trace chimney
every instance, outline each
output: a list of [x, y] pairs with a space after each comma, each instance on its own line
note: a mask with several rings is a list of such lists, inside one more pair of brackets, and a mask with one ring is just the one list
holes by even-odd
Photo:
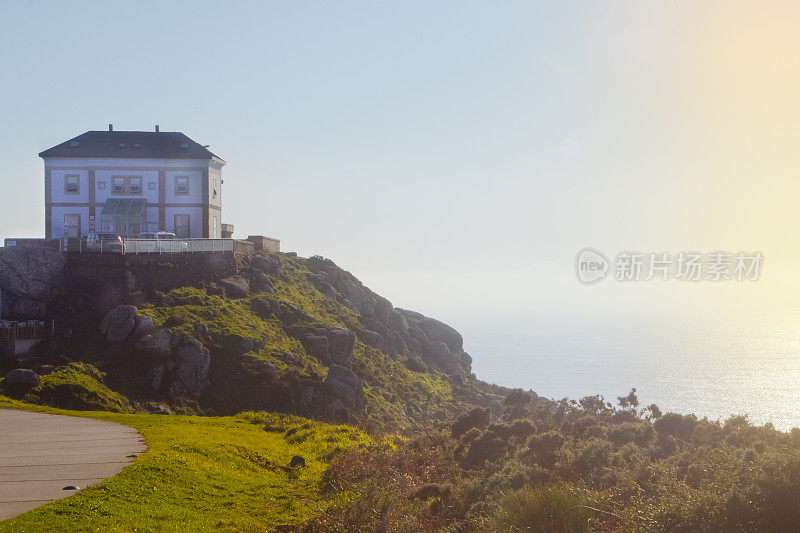
[[113, 124], [109, 123], [108, 127], [108, 131], [111, 132], [113, 132]]
[[155, 132], [158, 133], [159, 133], [160, 129], [159, 130], [159, 125], [156, 124], [155, 127]]

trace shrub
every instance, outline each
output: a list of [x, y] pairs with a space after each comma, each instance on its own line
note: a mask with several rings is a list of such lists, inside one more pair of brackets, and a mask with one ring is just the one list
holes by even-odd
[[519, 388], [513, 390], [503, 399], [504, 409], [504, 416], [508, 419], [513, 420], [519, 418], [524, 417], [531, 403], [531, 395]]
[[528, 449], [535, 454], [537, 464], [544, 466], [552, 466], [555, 462], [555, 454], [561, 448], [565, 441], [564, 437], [559, 431], [551, 430], [542, 434], [534, 435], [528, 440]]
[[661, 436], [672, 436], [686, 441], [692, 434], [697, 423], [697, 418], [693, 415], [682, 415], [675, 413], [668, 413], [653, 423], [655, 431]]
[[583, 532], [590, 531], [597, 503], [587, 495], [567, 484], [533, 488], [528, 487], [509, 493], [500, 500], [497, 510], [491, 522], [491, 530], [496, 531], [563, 532]]
[[494, 461], [504, 454], [507, 450], [507, 443], [490, 432], [486, 432], [479, 438], [473, 442], [464, 458], [462, 463], [465, 468], [473, 468], [482, 464], [487, 461]]
[[611, 428], [608, 432], [608, 439], [618, 445], [629, 443], [635, 443], [640, 446], [645, 446], [652, 438], [654, 430], [652, 425], [648, 423], [627, 422]]
[[473, 428], [482, 428], [487, 426], [491, 421], [491, 411], [487, 408], [477, 407], [461, 415], [452, 423], [451, 428], [453, 436], [458, 437]]
[[580, 474], [586, 474], [596, 472], [608, 465], [612, 447], [609, 441], [596, 438], [591, 438], [587, 440], [578, 448], [572, 464], [573, 468]]

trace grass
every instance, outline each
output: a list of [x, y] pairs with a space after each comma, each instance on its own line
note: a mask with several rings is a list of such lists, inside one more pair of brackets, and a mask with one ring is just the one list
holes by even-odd
[[[118, 475], [67, 498], [40, 507], [0, 524], [0, 532], [49, 531], [158, 531], [171, 530], [268, 531], [279, 525], [299, 523], [328, 508], [340, 495], [333, 498], [322, 494], [320, 480], [329, 463], [338, 453], [371, 444], [370, 438], [353, 427], [330, 425], [288, 415], [249, 412], [230, 417], [171, 416], [96, 412], [76, 412], [29, 405], [0, 396], [0, 408], [22, 408], [45, 412], [101, 419], [133, 427], [143, 434], [149, 449]], [[303, 456], [306, 462], [306, 468], [285, 469], [294, 455]]]
[[596, 494], [587, 494], [567, 484], [542, 487], [528, 487], [508, 493], [501, 499], [491, 527], [497, 531], [561, 532], [570, 533], [590, 531], [594, 516], [598, 511], [600, 496]]
[[[31, 389], [26, 390], [25, 394], [21, 399], [29, 403], [57, 404], [69, 408], [83, 410], [103, 410], [117, 412], [130, 412], [134, 410], [127, 398], [103, 384], [104, 374], [91, 364], [74, 362], [56, 369], [52, 372], [41, 376], [39, 385]], [[3, 384], [4, 379], [0, 379], [0, 392], [7, 392]]]

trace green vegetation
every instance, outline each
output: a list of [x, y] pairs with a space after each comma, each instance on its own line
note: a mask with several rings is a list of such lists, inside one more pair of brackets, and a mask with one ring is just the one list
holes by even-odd
[[597, 495], [576, 489], [568, 484], [557, 484], [548, 486], [528, 487], [511, 491], [500, 499], [495, 515], [491, 521], [491, 529], [495, 531], [525, 531], [547, 533], [561, 532], [566, 533], [576, 533], [585, 532], [600, 524], [594, 517], [598, 514], [597, 507], [601, 505], [601, 498]]
[[[0, 525], [0, 531], [55, 529], [128, 530], [255, 530], [348, 531], [793, 531], [800, 522], [800, 428], [784, 434], [769, 425], [754, 427], [742, 416], [719, 422], [639, 406], [635, 388], [619, 398], [616, 408], [599, 396], [551, 402], [478, 381], [472, 374], [431, 370], [430, 343], [410, 348], [415, 341], [404, 315], [394, 312], [395, 331], [385, 329], [392, 323], [389, 303], [368, 292], [329, 262], [272, 253], [267, 274], [244, 261], [239, 272], [255, 287], [248, 296], [237, 286], [239, 298], [226, 297], [220, 281], [153, 294], [140, 310], [159, 326], [169, 321], [168, 343], [187, 343], [183, 335], [199, 340], [210, 352], [208, 383], [199, 397], [169, 399], [163, 387], [156, 392], [144, 372], [158, 356], [152, 344], [110, 344], [96, 336], [54, 344], [53, 349], [79, 362], [40, 370], [41, 384], [33, 388], [0, 386], [0, 392], [28, 403], [24, 404], [0, 397], [0, 407], [45, 409], [42, 404], [94, 411], [82, 414], [137, 427], [151, 448], [120, 475], [65, 500], [50, 504]], [[346, 339], [346, 364], [352, 364], [361, 413], [349, 419], [361, 429], [261, 411], [281, 411], [327, 419], [324, 408], [349, 396], [325, 396], [336, 380], [325, 381], [333, 356], [313, 342]], [[216, 418], [135, 414], [145, 411], [234, 415]], [[293, 455], [305, 457], [306, 468], [288, 468]], [[406, 432], [403, 438], [389, 441], [382, 437], [397, 429]], [[371, 346], [356, 338], [338, 328], [358, 332]], [[350, 307], [364, 309], [367, 316], [358, 316]]]
[[[372, 442], [367, 436], [352, 427], [330, 425], [287, 415], [248, 412], [232, 417], [168, 416], [156, 415], [73, 412], [38, 407], [40, 411], [97, 418], [134, 427], [146, 438], [148, 450], [120, 474], [99, 484], [0, 524], [0, 532], [40, 531], [149, 531], [176, 530], [265, 531], [279, 525], [299, 523], [325, 509], [334, 501], [344, 501], [346, 494], [333, 498], [320, 492], [320, 480], [331, 459], [343, 451], [363, 448]], [[32, 408], [19, 402], [0, 397], [0, 407]], [[287, 468], [295, 454], [305, 458], [305, 467]]]
[[335, 460], [324, 477], [331, 493], [349, 493], [357, 496], [339, 503], [306, 524], [306, 531], [358, 531], [379, 529], [396, 531], [788, 531], [800, 524], [800, 430], [782, 433], [770, 426], [754, 427], [743, 417], [733, 417], [722, 423], [671, 413], [661, 416], [655, 405], [639, 411], [634, 391], [613, 408], [598, 396], [517, 410], [521, 402], [513, 402], [503, 422], [492, 422], [476, 408], [450, 422], [426, 428], [393, 449], [377, 446], [353, 451]]
[[104, 385], [105, 375], [94, 366], [87, 363], [70, 363], [41, 376], [39, 387], [14, 390], [4, 385], [4, 380], [0, 379], [0, 392], [17, 397], [29, 403], [38, 404], [59, 405], [65, 408], [80, 410], [103, 410], [115, 412], [132, 412], [133, 408], [127, 398]]
[[[274, 365], [277, 380], [290, 390], [305, 379], [322, 380], [327, 372], [326, 367], [310, 354], [292, 332], [304, 327], [360, 329], [358, 315], [343, 305], [320, 293], [307, 278], [311, 273], [305, 265], [307, 260], [282, 254], [271, 254], [280, 259], [281, 275], [272, 279], [273, 293], [257, 292], [245, 298], [229, 299], [212, 293], [219, 289], [214, 285], [205, 288], [181, 287], [168, 292], [164, 299], [171, 303], [150, 303], [142, 308], [142, 313], [151, 316], [158, 325], [173, 316], [182, 319], [183, 324], [172, 329], [196, 336], [196, 326], [206, 327], [218, 349], [212, 362], [212, 372], [224, 376], [201, 405], [213, 413], [227, 413], [231, 406], [268, 407], [259, 405], [259, 399], [233, 398], [234, 392], [247, 393], [250, 387], [231, 386], [231, 374], [239, 379], [257, 370], [259, 361]], [[438, 372], [422, 373], [411, 372], [402, 362], [394, 360], [383, 352], [356, 340], [353, 356], [353, 369], [364, 381], [366, 402], [365, 419], [372, 428], [403, 428], [420, 419], [446, 419], [453, 411], [453, 387], [445, 375]], [[237, 343], [239, 339], [253, 339], [260, 341], [254, 349], [243, 354]], [[289, 365], [283, 357], [287, 352], [296, 356], [297, 362]], [[277, 310], [292, 316], [290, 320], [279, 320], [275, 315]]]

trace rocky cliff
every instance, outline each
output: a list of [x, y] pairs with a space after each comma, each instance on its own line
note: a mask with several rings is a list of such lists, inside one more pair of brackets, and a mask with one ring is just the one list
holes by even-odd
[[[364, 286], [357, 278], [324, 257], [299, 258], [291, 254], [261, 254], [229, 261], [211, 261], [208, 256], [176, 256], [135, 264], [118, 256], [99, 264], [91, 258], [35, 257], [20, 267], [0, 269], [0, 284], [5, 287], [12, 279], [16, 302], [33, 302], [27, 307], [18, 303], [8, 304], [17, 310], [73, 317], [74, 334], [38, 348], [27, 366], [52, 367], [71, 360], [95, 367], [109, 393], [122, 395], [134, 409], [164, 411], [184, 410], [221, 414], [260, 409], [277, 410], [337, 421], [358, 421], [401, 426], [420, 420], [446, 418], [464, 402], [496, 405], [497, 397], [471, 375], [471, 358], [463, 349], [463, 337], [448, 325], [419, 313], [394, 307], [391, 302]], [[14, 252], [0, 254], [0, 264], [21, 262]], [[39, 265], [31, 281], [24, 282], [30, 264]], [[36, 398], [37, 388], [25, 392], [29, 400]]]

